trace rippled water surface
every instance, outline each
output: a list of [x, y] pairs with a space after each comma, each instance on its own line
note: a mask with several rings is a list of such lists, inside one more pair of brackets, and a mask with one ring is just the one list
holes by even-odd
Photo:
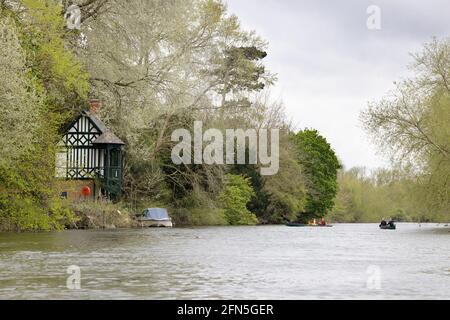
[[[376, 224], [339, 224], [331, 228], [288, 227], [284, 226], [224, 227], [83, 231], [69, 231], [50, 233], [16, 234], [0, 234], [0, 298], [9, 299], [214, 299], [440, 299], [450, 299], [450, 229], [434, 224], [398, 224], [398, 230], [379, 230]], [[71, 290], [66, 287], [67, 269], [71, 264], [81, 267], [81, 290]]]

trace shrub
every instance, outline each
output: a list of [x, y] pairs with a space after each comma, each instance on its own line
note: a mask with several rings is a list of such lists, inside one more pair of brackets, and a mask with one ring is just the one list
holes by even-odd
[[240, 175], [227, 174], [225, 178], [225, 185], [219, 197], [221, 203], [224, 210], [225, 218], [230, 225], [243, 225], [256, 224], [258, 221], [255, 215], [247, 209], [247, 205], [255, 194], [248, 178], [246, 178]]

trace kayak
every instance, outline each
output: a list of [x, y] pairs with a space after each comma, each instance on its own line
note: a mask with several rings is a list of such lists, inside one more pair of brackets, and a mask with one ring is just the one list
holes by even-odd
[[380, 229], [393, 230], [397, 229], [396, 228], [396, 227], [394, 224], [393, 226], [387, 225], [380, 225], [380, 227], [379, 225]]
[[331, 227], [333, 226], [329, 224], [323, 225], [311, 225], [300, 223], [298, 223], [290, 222], [286, 224], [286, 226], [295, 227]]

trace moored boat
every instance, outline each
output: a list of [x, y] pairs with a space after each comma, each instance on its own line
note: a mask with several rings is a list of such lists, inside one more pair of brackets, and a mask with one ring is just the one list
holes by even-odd
[[168, 214], [167, 210], [164, 208], [148, 208], [143, 211], [142, 216], [138, 217], [137, 220], [141, 227], [172, 227], [173, 225], [172, 221]]

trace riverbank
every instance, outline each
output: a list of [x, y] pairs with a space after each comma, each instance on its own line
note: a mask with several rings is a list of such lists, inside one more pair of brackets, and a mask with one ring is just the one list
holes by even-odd
[[116, 204], [109, 202], [81, 202], [72, 204], [72, 209], [76, 216], [76, 221], [66, 226], [69, 229], [104, 229], [127, 228], [132, 228], [138, 226], [136, 219], [134, 218], [135, 214], [123, 204]]
[[[135, 216], [144, 209], [130, 209], [130, 205], [126, 203], [113, 203], [109, 201], [92, 202], [82, 202], [74, 203], [70, 206], [76, 217], [75, 221], [66, 225], [66, 229], [104, 229], [127, 228], [135, 228], [140, 226]], [[189, 209], [183, 208], [176, 208], [174, 209], [168, 208], [170, 216], [175, 225], [180, 226], [224, 226], [228, 224], [225, 218], [223, 210], [215, 208], [211, 209], [207, 208], [202, 209], [200, 208]], [[158, 205], [153, 206], [158, 208]]]
[[[120, 205], [109, 204], [103, 205], [85, 205], [81, 204], [76, 206], [74, 210], [78, 219], [76, 223], [68, 226], [67, 229], [111, 229], [122, 228], [120, 229], [141, 228], [136, 218], [136, 213], [125, 207]], [[170, 215], [175, 226], [186, 227], [230, 226], [222, 216], [223, 212], [218, 211], [204, 209], [202, 210], [186, 210], [176, 209], [171, 211]], [[397, 223], [416, 225], [420, 227], [422, 224], [449, 227], [450, 225], [447, 221], [400, 221], [396, 220]], [[328, 224], [378, 224], [380, 221], [343, 221], [327, 220]], [[262, 222], [255, 225], [267, 225]], [[283, 223], [269, 225], [285, 225]]]
[[[110, 201], [82, 201], [66, 204], [65, 209], [71, 212], [71, 219], [67, 219], [63, 225], [64, 229], [114, 229], [118, 228], [122, 229], [139, 228], [139, 223], [137, 222], [136, 215], [141, 212], [144, 208], [134, 208], [128, 203], [124, 202], [114, 203]], [[167, 207], [171, 218], [175, 226], [187, 227], [206, 226], [230, 226], [226, 218], [223, 210], [216, 208], [171, 208], [167, 206], [159, 204], [148, 204], [148, 207]], [[333, 214], [328, 217], [324, 217], [329, 224], [340, 223], [377, 223], [380, 221], [348, 221], [340, 219], [333, 219]], [[428, 223], [437, 223], [444, 224], [449, 222], [445, 220], [435, 221], [402, 221], [394, 218], [395, 222]], [[10, 231], [14, 232], [39, 231], [41, 229], [17, 230], [9, 228], [0, 228], [0, 231]], [[267, 224], [260, 221], [257, 225], [263, 225]]]
[[[130, 209], [129, 205], [125, 203], [114, 203], [107, 201], [103, 202], [81, 202], [72, 204], [72, 208], [77, 218], [76, 222], [66, 226], [67, 229], [105, 229], [128, 228], [135, 228], [140, 227], [135, 215], [143, 210], [137, 209]], [[224, 212], [219, 209], [202, 209], [198, 208], [194, 209], [177, 208], [173, 209], [169, 209], [169, 213], [173, 221], [176, 226], [190, 227], [201, 226], [229, 226], [224, 216]], [[377, 223], [380, 221], [348, 221], [336, 219], [326, 219], [329, 224], [340, 223]], [[420, 221], [408, 220], [410, 221], [395, 220], [396, 222], [411, 223], [418, 223], [416, 224], [427, 223], [445, 224], [449, 221]], [[263, 223], [258, 223], [258, 225], [263, 225]]]

